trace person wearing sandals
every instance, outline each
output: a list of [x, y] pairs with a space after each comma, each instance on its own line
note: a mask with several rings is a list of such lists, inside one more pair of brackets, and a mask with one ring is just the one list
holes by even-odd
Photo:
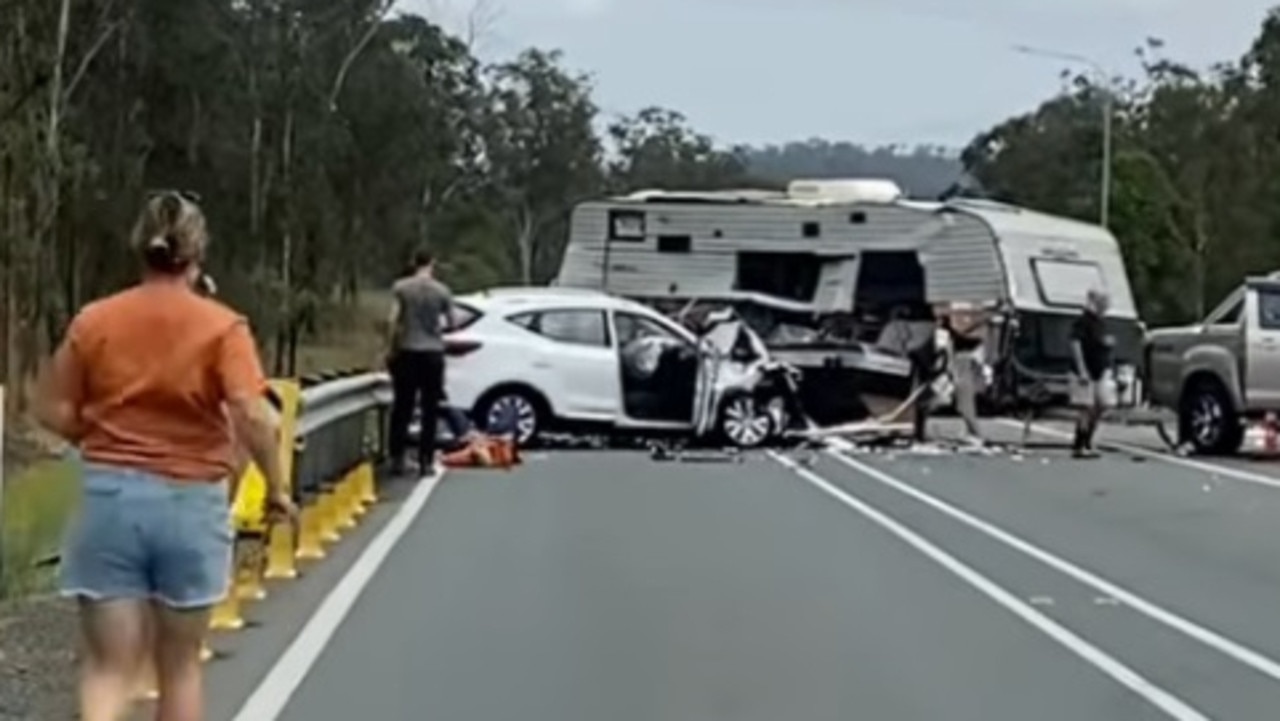
[[158, 675], [158, 721], [201, 721], [204, 717], [202, 648], [208, 631], [210, 611], [228, 592], [234, 535], [230, 517], [229, 478], [238, 464], [236, 444], [241, 443], [267, 479], [266, 511], [281, 518], [297, 512], [282, 480], [274, 425], [261, 395], [267, 386], [247, 320], [198, 290], [208, 239], [204, 216], [192, 195], [166, 190], [149, 197], [134, 230], [131, 244], [143, 267], [143, 281], [131, 288], [87, 305], [75, 316], [51, 362], [42, 370], [35, 410], [43, 424], [78, 448], [83, 479], [81, 504], [64, 540], [60, 583], [62, 594], [79, 602], [81, 646], [80, 721], [119, 721], [132, 705], [139, 673], [150, 656]]

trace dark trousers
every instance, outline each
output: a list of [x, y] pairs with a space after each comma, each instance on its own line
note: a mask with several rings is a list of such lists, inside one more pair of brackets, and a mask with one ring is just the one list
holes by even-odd
[[425, 470], [434, 462], [438, 429], [438, 414], [444, 391], [445, 356], [443, 352], [403, 351], [397, 352], [388, 365], [394, 391], [389, 421], [390, 425], [388, 443], [392, 462], [399, 463], [404, 460], [408, 439], [408, 434], [415, 406], [419, 409], [421, 419], [418, 448], [419, 462]]

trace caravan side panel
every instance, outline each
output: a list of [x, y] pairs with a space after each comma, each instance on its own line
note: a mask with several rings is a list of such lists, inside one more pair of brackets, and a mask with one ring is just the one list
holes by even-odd
[[[845, 257], [868, 250], [913, 250], [921, 243], [928, 224], [934, 220], [930, 212], [900, 206], [852, 205], [811, 207], [761, 204], [677, 204], [600, 201], [585, 203], [575, 209], [558, 283], [563, 286], [599, 288], [623, 295], [644, 296], [719, 294], [734, 290], [739, 252], [807, 253]], [[609, 216], [612, 209], [645, 213], [644, 238], [610, 240]], [[687, 246], [659, 242], [661, 238], [687, 240]]]
[[932, 303], [959, 301], [980, 304], [998, 302], [1006, 299], [1007, 294], [1004, 282], [1004, 271], [994, 235], [986, 224], [974, 217], [944, 211], [938, 217], [941, 227], [922, 248], [922, 262], [926, 270], [927, 299]]
[[[569, 237], [557, 282], [560, 286], [599, 289], [625, 296], [646, 296], [714, 294], [723, 292], [733, 286], [736, 270], [736, 256], [703, 250], [695, 233], [681, 228], [670, 230], [655, 230], [654, 223], [659, 221], [661, 205], [591, 202], [579, 205], [572, 214]], [[611, 209], [635, 210], [646, 214], [645, 237], [634, 240], [609, 240], [609, 213]], [[664, 235], [690, 236], [689, 252], [660, 252], [658, 238]]]

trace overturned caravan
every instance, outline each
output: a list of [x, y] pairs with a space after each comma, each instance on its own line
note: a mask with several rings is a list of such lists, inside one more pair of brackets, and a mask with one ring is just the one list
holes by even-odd
[[965, 199], [937, 202], [908, 201], [886, 181], [794, 181], [787, 191], [730, 191], [706, 193], [655, 191], [581, 204], [574, 211], [569, 241], [557, 285], [600, 289], [675, 311], [691, 304], [732, 305], [763, 340], [772, 357], [802, 369], [801, 393], [810, 412], [820, 423], [836, 423], [876, 414], [881, 405], [907, 396], [914, 387], [910, 351], [934, 336], [934, 309], [960, 304], [979, 309], [988, 321], [980, 333], [984, 378], [980, 400], [988, 411], [1030, 410], [1071, 404], [1071, 330], [1090, 288], [1105, 291], [1111, 301], [1106, 323], [1114, 344], [1119, 406], [1134, 403], [1143, 334], [1118, 243], [1104, 228], [994, 202]]

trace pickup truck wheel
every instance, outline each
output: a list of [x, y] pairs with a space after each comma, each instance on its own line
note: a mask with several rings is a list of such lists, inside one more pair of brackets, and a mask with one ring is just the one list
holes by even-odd
[[1243, 428], [1226, 391], [1219, 382], [1207, 380], [1199, 382], [1185, 394], [1179, 416], [1181, 435], [1184, 442], [1190, 442], [1197, 453], [1207, 455], [1229, 455], [1238, 451], [1243, 441]]

